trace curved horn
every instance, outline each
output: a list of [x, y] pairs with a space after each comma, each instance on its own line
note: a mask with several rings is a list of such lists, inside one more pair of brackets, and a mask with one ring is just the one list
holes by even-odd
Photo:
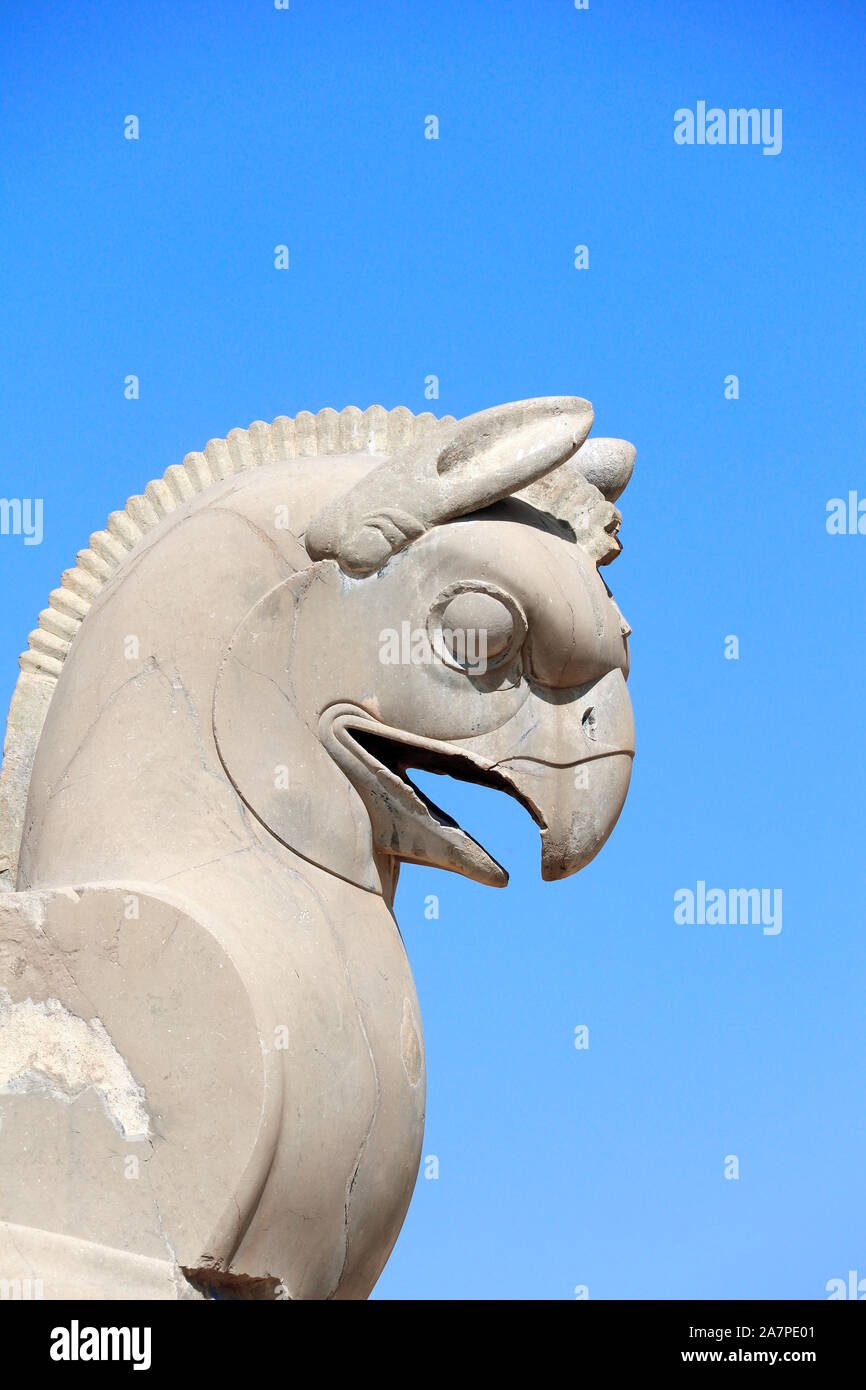
[[471, 415], [407, 447], [374, 469], [346, 493], [332, 501], [313, 518], [303, 540], [312, 559], [333, 558], [349, 573], [368, 574], [379, 568], [395, 552], [436, 525], [487, 506], [518, 491], [572, 457], [586, 439], [594, 419], [591, 404], [581, 398], [549, 397], [511, 403]]

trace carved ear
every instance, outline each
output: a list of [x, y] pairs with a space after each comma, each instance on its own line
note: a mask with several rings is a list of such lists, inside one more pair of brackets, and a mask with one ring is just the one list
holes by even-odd
[[580, 398], [550, 397], [512, 403], [474, 414], [412, 444], [373, 470], [347, 492], [330, 503], [312, 519], [303, 540], [312, 559], [334, 558], [346, 572], [368, 574], [379, 568], [392, 554], [436, 525], [487, 506], [518, 491], [569, 459], [585, 440], [594, 419], [591, 404]]

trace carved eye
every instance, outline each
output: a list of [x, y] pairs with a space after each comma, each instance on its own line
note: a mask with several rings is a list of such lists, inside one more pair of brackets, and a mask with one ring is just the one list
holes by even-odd
[[434, 603], [428, 621], [428, 630], [434, 651], [446, 664], [471, 674], [479, 674], [505, 665], [518, 651], [526, 635], [526, 621], [521, 608], [510, 595], [489, 584], [464, 582], [447, 588]]

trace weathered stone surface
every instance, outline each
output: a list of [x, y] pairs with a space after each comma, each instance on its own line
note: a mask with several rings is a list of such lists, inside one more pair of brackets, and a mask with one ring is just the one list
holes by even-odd
[[259, 423], [191, 456], [108, 520], [55, 593], [26, 654], [9, 721], [0, 791], [0, 845], [7, 888], [0, 900], [0, 1278], [42, 1278], [46, 1297], [365, 1298], [394, 1245], [414, 1187], [423, 1133], [425, 1075], [421, 1022], [408, 962], [391, 908], [401, 860], [449, 869], [495, 886], [508, 880], [502, 865], [415, 789], [405, 770], [418, 767], [482, 782], [519, 798], [540, 827], [544, 879], [573, 874], [601, 849], [624, 803], [634, 751], [625, 622], [596, 570], [618, 550], [616, 499], [629, 477], [635, 451], [621, 440], [585, 442], [593, 411], [579, 398], [552, 398], [508, 405], [455, 423], [376, 407]]

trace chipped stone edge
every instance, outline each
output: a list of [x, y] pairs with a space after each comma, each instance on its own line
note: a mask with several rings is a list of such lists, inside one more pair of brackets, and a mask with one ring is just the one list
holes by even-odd
[[37, 1002], [30, 998], [14, 1002], [6, 989], [0, 987], [0, 1097], [38, 1094], [69, 1105], [91, 1090], [99, 1097], [108, 1120], [127, 1142], [145, 1141], [152, 1136], [144, 1089], [137, 1082], [100, 1019], [86, 1019], [68, 1010], [56, 997]]

